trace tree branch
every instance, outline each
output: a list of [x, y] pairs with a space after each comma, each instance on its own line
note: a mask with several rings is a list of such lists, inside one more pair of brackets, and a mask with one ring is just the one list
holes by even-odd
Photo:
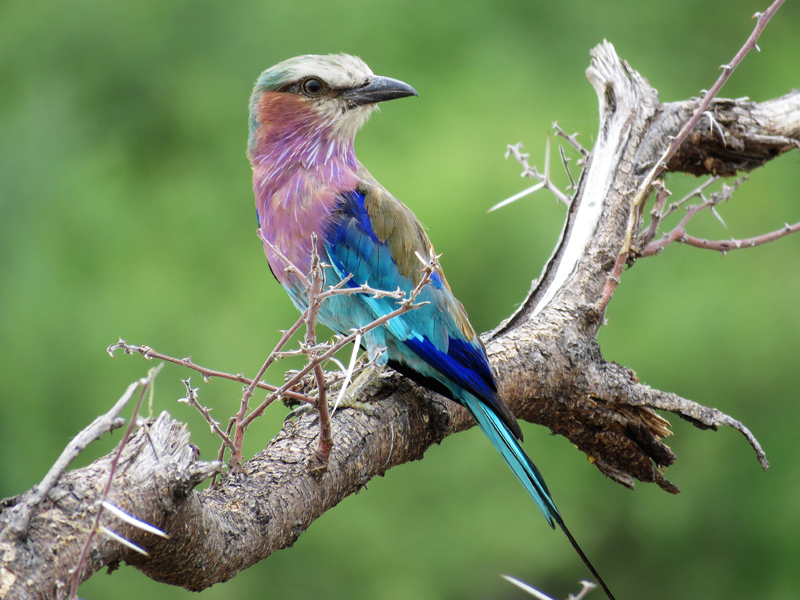
[[[740, 171], [749, 172], [784, 153], [800, 147], [800, 90], [794, 90], [779, 98], [759, 103], [750, 102], [746, 98], [738, 100], [720, 99], [713, 101], [707, 111], [708, 117], [701, 120], [667, 165], [669, 171], [703, 175], [733, 176]], [[651, 134], [673, 135], [696, 109], [699, 100], [693, 99], [685, 102], [670, 103], [664, 106]]]

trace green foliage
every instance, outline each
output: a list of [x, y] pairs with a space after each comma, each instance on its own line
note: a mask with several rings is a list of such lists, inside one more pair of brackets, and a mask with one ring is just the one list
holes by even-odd
[[[384, 185], [413, 209], [428, 227], [453, 287], [481, 331], [493, 327], [521, 301], [558, 237], [565, 210], [547, 195], [534, 196], [487, 216], [484, 209], [525, 187], [516, 164], [502, 159], [506, 144], [522, 141], [541, 167], [549, 124], [555, 120], [590, 146], [597, 122], [595, 94], [583, 76], [590, 48], [605, 38], [669, 100], [685, 99], [709, 87], [752, 30], [751, 15], [768, 3], [739, 0], [720, 6], [681, 0], [658, 3], [566, 1], [371, 2], [366, 0], [226, 3], [199, 0], [121, 2], [8, 0], [0, 5], [0, 440], [0, 497], [20, 493], [38, 481], [71, 437], [111, 403], [150, 366], [137, 357], [109, 359], [104, 348], [119, 336], [223, 370], [253, 373], [296, 312], [271, 278], [258, 240], [245, 150], [249, 91], [260, 71], [292, 55], [343, 51], [359, 55], [377, 72], [414, 84], [421, 97], [387, 104], [358, 137], [358, 156]], [[703, 432], [675, 421], [677, 462], [667, 475], [685, 491], [675, 498], [642, 483], [632, 493], [604, 478], [562, 438], [551, 438], [543, 428], [526, 425], [526, 448], [541, 468], [570, 527], [620, 598], [787, 598], [800, 586], [796, 448], [800, 378], [797, 368], [800, 235], [726, 256], [677, 246], [625, 273], [600, 336], [606, 358], [631, 366], [645, 382], [719, 408], [746, 423], [760, 439], [773, 465], [763, 474], [745, 441], [735, 431]], [[554, 534], [486, 441], [474, 430], [430, 450], [424, 461], [393, 470], [322, 518], [291, 548], [201, 595], [205, 598], [453, 599], [525, 597], [496, 575], [509, 572], [563, 599], [587, 574], [561, 534]], [[693, 233], [714, 238], [754, 236], [797, 220], [798, 153], [790, 154], [754, 174], [721, 210], [729, 230], [710, 217], [693, 225]], [[791, 1], [782, 8], [722, 94], [764, 101], [798, 85], [800, 7]], [[130, 568], [83, 585], [82, 597], [184, 598], [188, 592], [157, 584]], [[186, 373], [168, 365], [157, 379], [155, 406], [189, 422], [205, 459], [215, 455], [218, 444], [192, 409], [176, 403]], [[220, 420], [235, 411], [240, 386], [217, 380], [201, 387], [201, 399]], [[248, 433], [251, 453], [276, 433], [284, 411], [276, 406]], [[80, 458], [83, 464], [110, 450], [117, 434]], [[676, 176], [668, 184], [678, 194], [697, 182]]]

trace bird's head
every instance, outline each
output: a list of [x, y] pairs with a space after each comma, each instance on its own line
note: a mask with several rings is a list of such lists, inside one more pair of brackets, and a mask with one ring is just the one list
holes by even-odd
[[338, 144], [352, 142], [358, 129], [364, 124], [379, 102], [418, 94], [410, 85], [392, 78], [376, 76], [360, 58], [343, 54], [333, 55], [305, 55], [286, 60], [264, 71], [257, 80], [250, 102], [250, 128], [249, 151], [251, 158], [263, 153], [270, 146], [299, 146], [310, 140]]

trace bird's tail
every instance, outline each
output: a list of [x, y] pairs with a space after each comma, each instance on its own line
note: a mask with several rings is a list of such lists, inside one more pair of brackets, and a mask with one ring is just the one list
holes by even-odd
[[514, 435], [496, 413], [488, 406], [470, 394], [465, 394], [462, 400], [483, 432], [498, 451], [530, 495], [544, 515], [551, 527], [555, 528], [556, 523], [561, 524], [561, 517], [552, 499], [541, 472], [525, 453]]
[[486, 435], [525, 488], [553, 528], [557, 524], [563, 531], [582, 560], [597, 580], [609, 598], [614, 600], [614, 596], [578, 544], [564, 523], [563, 519], [554, 503], [541, 473], [534, 463], [526, 454], [509, 428], [491, 408], [470, 394], [465, 394], [460, 400], [470, 412], [482, 431]]

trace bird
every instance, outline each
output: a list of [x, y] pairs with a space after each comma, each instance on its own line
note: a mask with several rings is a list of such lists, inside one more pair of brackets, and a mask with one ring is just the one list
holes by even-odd
[[[306, 290], [297, 271], [287, 268], [287, 261], [303, 274], [309, 271], [317, 243], [320, 259], [329, 265], [327, 283], [411, 292], [423, 276], [420, 261], [436, 255], [421, 222], [409, 208], [389, 193], [355, 157], [354, 137], [381, 102], [418, 95], [413, 87], [396, 79], [375, 75], [362, 59], [346, 54], [297, 56], [274, 65], [259, 75], [249, 102], [248, 156], [251, 163], [259, 232], [271, 271], [301, 313], [309, 307]], [[428, 282], [416, 298], [426, 304], [364, 334], [361, 343], [371, 359], [464, 406], [528, 492], [553, 529], [558, 524], [610, 599], [613, 595], [568, 530], [539, 470], [520, 445], [524, 435], [513, 413], [500, 396], [484, 345], [472, 326], [463, 306], [455, 297], [438, 262], [432, 263]], [[358, 329], [397, 309], [396, 299], [356, 293], [329, 297], [319, 308], [318, 320], [340, 334]]]

